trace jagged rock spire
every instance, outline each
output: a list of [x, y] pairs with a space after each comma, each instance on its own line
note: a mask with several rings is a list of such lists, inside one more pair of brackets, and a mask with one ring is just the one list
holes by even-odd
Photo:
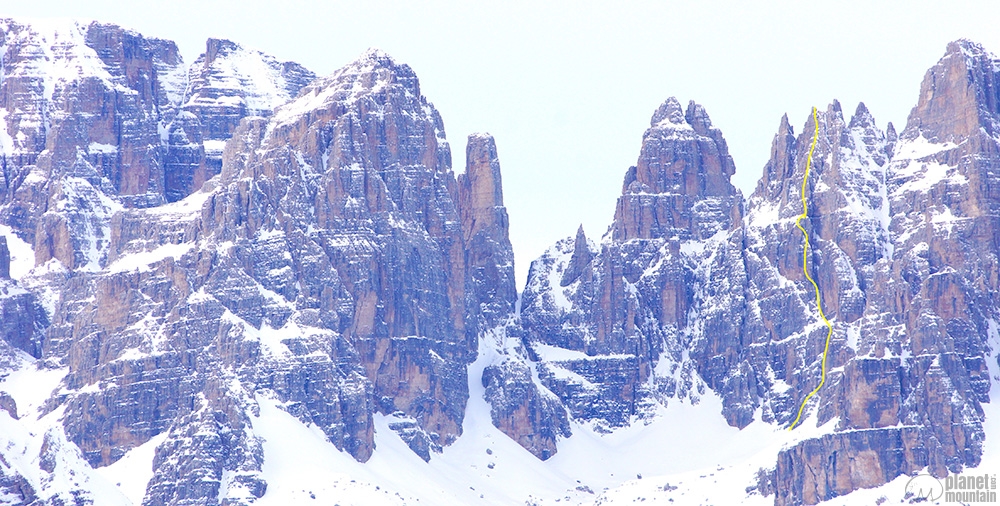
[[460, 196], [463, 218], [463, 227], [464, 237], [468, 241], [479, 231], [497, 226], [504, 230], [497, 231], [506, 238], [506, 215], [501, 216], [497, 211], [504, 206], [500, 166], [494, 137], [487, 133], [469, 134], [466, 152], [466, 171], [459, 176]]
[[953, 142], [976, 134], [982, 126], [990, 136], [1000, 133], [1000, 123], [997, 118], [1000, 108], [1000, 99], [996, 92], [1000, 84], [995, 68], [996, 58], [979, 44], [965, 39], [950, 42], [943, 57], [926, 73], [920, 88], [919, 101], [909, 115], [906, 127], [901, 134], [902, 138], [909, 140], [922, 136], [932, 142]]
[[590, 263], [594, 255], [590, 250], [585, 232], [581, 223], [576, 234], [573, 252], [569, 263], [566, 268], [561, 279], [560, 284], [565, 287], [578, 279], [586, 266]]
[[479, 324], [484, 328], [495, 325], [513, 312], [517, 297], [515, 280], [513, 251], [509, 238], [509, 219], [504, 206], [500, 163], [494, 138], [488, 133], [469, 134], [466, 152], [466, 171], [458, 176], [458, 208], [462, 224], [462, 234], [466, 252], [466, 267], [472, 279], [472, 295], [476, 298], [483, 321]]
[[[740, 215], [739, 192], [730, 182], [730, 178], [735, 172], [735, 166], [722, 133], [713, 126], [705, 108], [691, 101], [685, 111], [675, 97], [669, 97], [656, 111], [650, 120], [651, 127], [645, 132], [637, 165], [627, 171], [623, 185], [623, 195], [619, 199], [612, 230], [615, 240], [626, 240], [632, 238], [654, 238], [680, 234], [684, 236], [707, 237], [721, 229], [729, 229]], [[706, 213], [693, 211], [692, 207], [706, 197], [719, 198], [721, 205]]]

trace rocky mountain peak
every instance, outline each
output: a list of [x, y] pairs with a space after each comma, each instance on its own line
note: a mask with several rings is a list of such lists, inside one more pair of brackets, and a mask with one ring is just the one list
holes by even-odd
[[514, 262], [512, 247], [509, 238], [509, 219], [503, 201], [501, 170], [494, 137], [487, 133], [476, 133], [468, 136], [465, 172], [457, 177], [457, 206], [461, 220], [463, 241], [466, 249], [465, 262], [471, 277], [472, 288], [471, 294], [481, 317], [478, 326], [483, 328], [500, 324], [513, 313], [517, 295], [513, 266]]
[[[431, 177], [435, 173], [448, 174], [447, 178], [453, 181], [450, 146], [446, 140], [443, 122], [437, 110], [421, 95], [417, 76], [407, 64], [398, 64], [384, 53], [368, 51], [351, 63], [327, 76], [317, 79], [303, 90], [296, 99], [276, 110], [273, 124], [268, 129], [266, 142], [277, 148], [290, 141], [310, 157], [309, 162], [313, 167], [334, 168], [354, 165], [382, 173], [388, 171], [398, 175], [385, 174], [389, 200], [381, 204], [394, 203], [397, 209], [423, 222], [432, 215], [418, 209], [427, 204], [426, 197], [409, 199], [410, 193], [416, 190], [411, 177]], [[385, 149], [368, 149], [385, 142]]]
[[[279, 125], [295, 123], [304, 119], [308, 122], [313, 115], [333, 113], [329, 107], [346, 107], [350, 110], [360, 102], [368, 102], [365, 108], [382, 109], [392, 106], [387, 101], [390, 96], [405, 103], [404, 108], [421, 102], [429, 105], [420, 93], [419, 81], [414, 71], [407, 64], [399, 64], [389, 55], [379, 49], [369, 49], [353, 61], [329, 75], [318, 78], [304, 88], [296, 99], [280, 108], [277, 115]], [[437, 129], [438, 142], [446, 147], [443, 124], [435, 110], [430, 106], [429, 113], [438, 119], [433, 121]], [[417, 106], [422, 115], [424, 106]], [[447, 165], [450, 170], [450, 150]]]
[[843, 121], [843, 109], [841, 104], [838, 99], [833, 99], [828, 106], [828, 112], [834, 113], [838, 115]]
[[164, 128], [167, 147], [166, 196], [168, 201], [176, 201], [201, 187], [203, 183], [221, 171], [223, 149], [226, 141], [232, 137], [242, 119], [249, 116], [270, 116], [275, 108], [297, 96], [301, 89], [316, 77], [311, 71], [294, 62], [281, 62], [271, 55], [244, 47], [230, 40], [209, 38], [206, 42], [206, 49], [183, 76], [171, 76], [165, 81], [183, 89], [176, 114], [170, 115]]
[[379, 48], [371, 47], [367, 49], [356, 59], [355, 63], [363, 61], [369, 61], [377, 64], [381, 63], [390, 66], [397, 65], [391, 55]]
[[854, 137], [853, 142], [862, 144], [868, 156], [872, 157], [878, 167], [883, 167], [888, 161], [891, 156], [891, 147], [887, 147], [887, 134], [878, 127], [874, 117], [867, 108], [863, 102], [859, 102], [854, 114], [848, 123], [845, 132]]
[[[735, 168], [722, 135], [713, 125], [704, 107], [691, 101], [685, 111], [676, 99], [672, 97], [660, 106], [651, 119], [651, 128], [645, 132], [634, 181], [640, 185], [634, 188], [631, 181], [626, 181], [626, 190], [630, 192], [647, 190], [652, 193], [675, 192], [688, 195], [710, 193], [732, 194], [734, 189], [727, 179], [734, 173]], [[703, 164], [687, 158], [697, 152], [702, 152], [711, 159]]]
[[982, 45], [969, 39], [963, 38], [950, 42], [946, 46], [946, 56], [952, 55], [973, 58], [988, 57], [992, 59], [993, 57], [990, 52], [985, 49]]
[[713, 127], [707, 112], [703, 106], [690, 100], [685, 111], [684, 119], [699, 135], [710, 135], [710, 131]]
[[[245, 48], [235, 42], [223, 39], [207, 39], [205, 52], [195, 61], [189, 72], [188, 96], [184, 108], [201, 117], [205, 115], [203, 109], [208, 108], [213, 112], [222, 108], [231, 110], [233, 114], [269, 116], [274, 108], [287, 102], [296, 96], [301, 89], [316, 77], [313, 73], [293, 62], [280, 62], [275, 57], [259, 51]], [[207, 138], [212, 139], [224, 139], [231, 135], [236, 126], [231, 120], [218, 128], [208, 126]]]
[[240, 45], [227, 39], [210, 38], [206, 40], [206, 49], [204, 55], [204, 61], [209, 64], [218, 58], [227, 56], [241, 49]]
[[793, 151], [796, 140], [794, 128], [790, 123], [787, 113], [781, 118], [778, 130], [773, 139], [770, 152], [770, 157], [765, 167], [763, 177], [759, 180], [753, 195], [757, 196], [768, 192], [768, 188], [779, 182], [788, 178], [794, 169], [794, 155]]
[[[625, 240], [635, 237], [644, 238], [661, 237], [665, 234], [687, 235], [693, 229], [698, 237], [705, 233], [712, 236], [719, 226], [727, 229], [733, 224], [732, 219], [740, 214], [739, 205], [733, 206], [738, 192], [729, 179], [735, 172], [735, 166], [722, 133], [713, 126], [704, 108], [692, 101], [684, 111], [676, 98], [671, 97], [660, 106], [651, 118], [651, 127], [645, 132], [637, 165], [627, 171], [612, 230], [616, 240]], [[708, 205], [699, 202], [705, 198], [723, 199]], [[693, 222], [702, 222], [705, 227], [703, 231]]]
[[397, 63], [390, 55], [379, 49], [371, 48], [363, 53], [355, 60], [327, 78], [345, 84], [350, 84], [355, 96], [359, 93], [370, 93], [390, 84], [398, 84], [414, 96], [420, 96], [419, 81], [415, 73], [408, 65]]
[[664, 103], [659, 106], [652, 116], [650, 122], [651, 127], [674, 125], [684, 127], [688, 126], [684, 109], [676, 97], [669, 97]]
[[[503, 207], [503, 196], [500, 169], [496, 145], [493, 137], [486, 133], [476, 133], [468, 136], [468, 142], [466, 152], [466, 172], [459, 175], [460, 199], [463, 216], [464, 237], [468, 241], [479, 231], [497, 225], [500, 218], [495, 212], [496, 208]], [[506, 223], [501, 223], [502, 228], [506, 231]]]
[[594, 254], [590, 249], [582, 224], [578, 228], [574, 242], [573, 252], [561, 279], [560, 284], [563, 287], [568, 286], [579, 278], [585, 267], [590, 263], [594, 256]]
[[848, 125], [851, 128], [867, 128], [876, 126], [874, 118], [866, 106], [863, 102], [859, 102], [854, 114], [852, 116]]
[[911, 140], [921, 136], [932, 142], [951, 142], [976, 134], [982, 126], [990, 136], [1000, 133], [1000, 121], [996, 118], [1000, 108], [1000, 99], [997, 95], [997, 58], [977, 43], [963, 39], [948, 44], [945, 54], [926, 74], [921, 85], [918, 102], [909, 115], [906, 127], [900, 136], [904, 139]]
[[793, 128], [790, 123], [787, 112], [782, 115], [776, 137], [782, 136], [794, 135]]

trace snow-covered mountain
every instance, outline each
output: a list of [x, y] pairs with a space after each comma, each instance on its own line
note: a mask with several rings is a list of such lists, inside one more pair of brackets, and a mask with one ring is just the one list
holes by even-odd
[[[191, 67], [182, 62], [174, 44], [101, 23], [0, 20], [0, 502], [15, 504], [470, 504], [864, 504], [900, 499], [907, 476], [926, 471], [937, 476], [998, 462], [990, 388], [998, 380], [998, 186], [1000, 105], [994, 93], [1000, 65], [982, 46], [958, 40], [928, 73], [905, 129], [882, 131], [863, 104], [848, 118], [836, 101], [807, 119], [799, 132], [783, 117], [759, 185], [748, 199], [729, 183], [735, 169], [723, 135], [701, 105], [669, 99], [655, 111], [607, 232], [595, 241], [580, 228], [532, 263], [527, 286], [518, 300], [497, 144], [487, 133], [467, 138], [465, 172], [455, 175], [443, 123], [411, 68], [374, 49], [325, 78], [232, 42], [212, 39]], [[818, 385], [826, 332], [802, 269], [802, 235], [795, 226], [807, 154], [816, 128], [819, 132], [808, 185], [811, 270], [834, 328], [826, 385], [806, 406], [804, 423], [787, 431], [804, 396]]]
[[[802, 212], [801, 185], [814, 131], [819, 130], [807, 191], [810, 208], [803, 225], [810, 233], [809, 273], [818, 281], [824, 309], [834, 324], [826, 385], [807, 406], [805, 426], [822, 428], [807, 438], [787, 440], [747, 490], [752, 494], [775, 495], [774, 504], [814, 504], [924, 471], [939, 477], [981, 464], [984, 440], [984, 404], [990, 400], [990, 369], [996, 365], [997, 258], [996, 167], [998, 108], [991, 92], [997, 73], [996, 59], [973, 42], [951, 43], [944, 58], [926, 76], [918, 102], [901, 134], [881, 131], [862, 103], [848, 120], [837, 101], [807, 120], [797, 137], [787, 117], [783, 118], [761, 181], [746, 203], [728, 183], [731, 163], [720, 136], [694, 102], [685, 110], [671, 98], [654, 115], [637, 166], [628, 170], [614, 222], [599, 244], [588, 243], [582, 231], [558, 243], [532, 264], [521, 315], [530, 356], [540, 371], [565, 371], [539, 375], [576, 419], [593, 419], [600, 426], [632, 425], [670, 403], [696, 402], [707, 388], [722, 399], [721, 412], [730, 425], [748, 430], [761, 424], [790, 425], [803, 398], [818, 385], [827, 330], [815, 308], [814, 291], [802, 272], [802, 236], [794, 222]], [[601, 356], [617, 352], [615, 363]]]

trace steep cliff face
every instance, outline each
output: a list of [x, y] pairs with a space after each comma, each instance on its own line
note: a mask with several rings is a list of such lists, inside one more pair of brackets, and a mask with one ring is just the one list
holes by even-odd
[[[292, 97], [313, 75], [293, 63], [278, 64], [273, 58], [223, 41], [210, 41], [209, 50], [221, 45], [232, 50], [214, 52], [211, 62], [190, 69], [197, 76], [190, 81], [174, 42], [148, 38], [113, 25], [67, 21], [28, 24], [8, 19], [0, 22], [4, 66], [0, 95], [3, 106], [0, 176], [0, 220], [34, 248], [37, 265], [55, 259], [68, 269], [98, 270], [106, 260], [111, 216], [122, 207], [152, 207], [184, 197], [218, 171], [218, 152], [242, 116], [270, 114], [270, 109]], [[207, 136], [200, 124], [233, 123], [228, 129], [207, 129]]]
[[[660, 401], [697, 392], [702, 383], [721, 397], [725, 419], [740, 428], [757, 420], [782, 426], [791, 424], [804, 397], [819, 384], [826, 330], [815, 308], [815, 293], [802, 272], [803, 237], [794, 222], [803, 211], [801, 193], [808, 152], [818, 127], [817, 143], [805, 189], [809, 211], [801, 223], [810, 235], [808, 270], [818, 284], [824, 310], [834, 325], [825, 386], [806, 407], [806, 424], [827, 427], [825, 436], [794, 442], [781, 451], [771, 477], [776, 504], [813, 504], [926, 468], [938, 477], [979, 463], [984, 435], [980, 402], [988, 402], [988, 337], [995, 333], [996, 291], [995, 181], [997, 108], [991, 85], [996, 78], [994, 58], [976, 44], [959, 40], [925, 78], [918, 103], [902, 133], [882, 132], [862, 103], [848, 121], [837, 101], [807, 120], [798, 136], [783, 117], [761, 180], [746, 205], [727, 182], [732, 170], [720, 136], [693, 104], [685, 111], [672, 99], [659, 108], [644, 141], [638, 165], [628, 171], [614, 221], [600, 247], [588, 243], [582, 232], [558, 243], [532, 264], [521, 319], [543, 383], [558, 395], [574, 419], [599, 419], [613, 427], [628, 424], [645, 397]], [[601, 352], [628, 353], [614, 368], [601, 363]], [[554, 364], [588, 364], [551, 376], [542, 373]], [[574, 363], [565, 350], [582, 352]], [[636, 336], [632, 342], [615, 336]]]
[[110, 25], [63, 22], [30, 26], [11, 20], [3, 20], [0, 29], [3, 36], [3, 81], [0, 85], [4, 113], [0, 146], [3, 158], [0, 197], [3, 224], [10, 226], [21, 239], [33, 245], [38, 265], [54, 258], [69, 268], [98, 269], [108, 245], [110, 215], [122, 206], [147, 206], [162, 203], [163, 170], [159, 160], [159, 136], [157, 131], [165, 85], [156, 79], [157, 68], [168, 70], [180, 63], [173, 42], [145, 38]]
[[459, 205], [466, 248], [466, 267], [471, 285], [468, 311], [472, 314], [479, 329], [477, 356], [482, 367], [471, 366], [472, 380], [481, 382], [493, 425], [534, 455], [544, 461], [557, 452], [557, 437], [571, 435], [568, 418], [557, 398], [534, 380], [537, 372], [520, 340], [521, 332], [515, 317], [516, 293], [512, 248], [508, 236], [508, 218], [503, 203], [500, 168], [495, 142], [489, 134], [474, 134], [469, 136], [466, 171], [458, 177]]
[[[654, 112], [635, 166], [628, 169], [610, 228], [596, 241], [581, 228], [534, 260], [519, 305], [497, 145], [489, 133], [468, 136], [465, 172], [455, 175], [442, 121], [411, 68], [374, 49], [326, 78], [229, 41], [212, 39], [192, 67], [184, 66], [174, 44], [101, 23], [32, 24], [1, 20], [0, 50], [0, 502], [58, 504], [251, 504], [285, 483], [273, 473], [279, 418], [353, 465], [381, 466], [377, 445], [432, 472], [474, 469], [480, 484], [517, 475], [563, 501], [610, 503], [622, 494], [592, 494], [605, 475], [633, 468], [618, 461], [588, 475], [572, 459], [614, 455], [623, 440], [652, 441], [671, 412], [692, 418], [708, 409], [729, 443], [763, 435], [778, 442], [739, 484], [737, 498], [785, 505], [814, 504], [926, 469], [937, 477], [979, 464], [985, 435], [983, 421], [997, 334], [1000, 226], [998, 61], [974, 42], [954, 42], [922, 83], [919, 101], [902, 132], [882, 131], [862, 103], [848, 119], [836, 100], [796, 129], [783, 117], [759, 185], [747, 200], [729, 183], [735, 168], [724, 138], [700, 105], [669, 99]], [[797, 226], [806, 158], [818, 129], [807, 185], [808, 268], [834, 327], [824, 388], [806, 405], [803, 425], [785, 432], [806, 395], [819, 384], [826, 333], [803, 269], [803, 237]], [[107, 480], [142, 457], [148, 470], [128, 496]], [[494, 467], [519, 461], [521, 475]], [[472, 487], [471, 500], [497, 501]], [[496, 497], [535, 500], [525, 491]], [[458, 492], [441, 501], [467, 504]]]
[[247, 64], [237, 45], [211, 40], [200, 77], [187, 87], [190, 98], [168, 122], [169, 139], [193, 140], [175, 126], [184, 120], [205, 143], [228, 135], [221, 173], [196, 192], [176, 202], [142, 209], [119, 206], [116, 196], [95, 188], [95, 200], [108, 203], [106, 245], [85, 271], [75, 264], [41, 264], [26, 278], [30, 287], [57, 286], [59, 291], [48, 310], [51, 318], [4, 333], [5, 340], [67, 370], [59, 395], [48, 399], [45, 412], [61, 412], [62, 428], [92, 467], [109, 466], [131, 449], [158, 437], [145, 504], [245, 504], [264, 495], [263, 450], [253, 427], [260, 395], [281, 403], [289, 413], [321, 430], [329, 442], [363, 462], [374, 450], [374, 414], [384, 413], [402, 421], [391, 426], [425, 461], [460, 436], [468, 393], [467, 365], [476, 357], [480, 333], [511, 323], [516, 295], [496, 145], [488, 134], [469, 137], [469, 167], [456, 179], [441, 118], [421, 93], [414, 71], [377, 51], [369, 51], [352, 64], [303, 88], [297, 99], [270, 112], [269, 108], [286, 100], [312, 75], [293, 65], [265, 66], [285, 82], [272, 96], [248, 94], [246, 82], [232, 84], [218, 66]]
[[[575, 236], [559, 242], [532, 264], [524, 294], [521, 317], [532, 358], [539, 361], [541, 383], [561, 398], [574, 418], [594, 421], [606, 429], [628, 425], [657, 399], [680, 398], [696, 402], [706, 387], [692, 354], [711, 355], [716, 362], [708, 367], [725, 368], [726, 355], [715, 348], [727, 345], [708, 342], [708, 335], [738, 336], [739, 316], [744, 303], [741, 290], [746, 276], [742, 263], [741, 194], [728, 181], [735, 168], [720, 131], [713, 126], [703, 108], [692, 102], [685, 109], [672, 97], [656, 111], [644, 136], [638, 163], [627, 172], [613, 223], [600, 245], [589, 243], [582, 229]], [[720, 377], [709, 377], [709, 381], [726, 381]]]
[[[865, 330], [863, 316], [871, 301], [873, 290], [892, 253], [888, 227], [889, 205], [885, 184], [889, 154], [888, 141], [862, 103], [848, 122], [837, 101], [819, 113], [817, 142], [806, 187], [807, 217], [800, 222], [810, 235], [808, 270], [819, 286], [824, 312], [834, 325], [827, 364], [827, 381], [805, 412], [807, 423], [819, 425], [838, 418], [836, 430], [865, 429], [897, 425], [900, 385], [892, 364], [872, 361], [858, 344]], [[763, 388], [759, 389], [763, 420], [788, 426], [795, 418], [803, 398], [819, 385], [827, 330], [817, 313], [814, 288], [805, 278], [802, 267], [803, 236], [794, 223], [803, 210], [801, 196], [805, 165], [817, 126], [810, 115], [797, 138], [785, 117], [781, 122], [764, 175], [748, 203], [746, 254], [751, 305], [743, 332], [750, 344], [747, 359]], [[857, 442], [863, 439], [844, 433], [838, 436], [846, 448], [837, 448], [838, 456], [861, 459], [882, 446], [880, 455], [891, 454], [891, 434], [871, 435], [869, 447]], [[839, 467], [832, 472], [864, 477], [842, 482], [839, 491], [820, 498], [832, 498], [846, 491], [886, 483], [880, 472]], [[803, 462], [787, 465], [779, 459], [779, 503], [792, 488], [784, 475], [803, 472]], [[818, 440], [807, 440], [794, 448], [815, 448]], [[897, 476], [900, 470], [886, 470], [888, 481]], [[811, 488], [810, 480], [799, 476], [797, 481]]]
[[221, 171], [224, 144], [233, 134], [242, 118], [249, 116], [269, 116], [275, 108], [296, 97], [299, 91], [315, 78], [315, 74], [295, 62], [280, 62], [273, 57], [259, 51], [247, 49], [234, 42], [222, 39], [208, 39], [205, 51], [188, 70], [178, 105], [178, 113], [165, 126], [167, 147], [166, 164], [168, 177], [165, 188], [165, 195], [168, 201], [176, 201], [200, 188], [204, 182]]
[[[122, 350], [134, 349], [153, 321], [142, 318], [172, 309], [179, 294], [167, 281], [185, 282], [178, 270], [169, 275], [126, 276], [108, 266], [121, 252], [125, 208], [156, 208], [197, 188], [191, 185], [177, 191], [178, 144], [194, 144], [180, 159], [192, 167], [205, 165], [197, 130], [190, 140], [175, 126], [193, 116], [179, 109], [187, 93], [186, 69], [173, 42], [153, 39], [110, 25], [66, 21], [28, 24], [13, 20], [1, 21], [3, 63], [0, 96], [2, 107], [0, 215], [4, 237], [28, 249], [31, 264], [3, 283], [1, 337], [13, 347], [41, 359], [47, 367], [68, 366], [67, 393], [86, 385], [106, 385], [111, 391], [52, 397], [50, 409], [65, 409], [65, 430], [92, 464], [109, 464], [130, 448], [167, 429], [173, 417], [193, 407], [192, 396], [201, 382], [182, 361], [192, 357], [160, 352], [145, 360], [119, 360]], [[192, 227], [183, 218], [169, 227], [156, 227], [158, 219], [133, 223], [137, 228], [151, 226], [150, 234]], [[274, 76], [242, 83], [241, 93], [253, 95]], [[310, 77], [307, 71], [286, 64], [299, 81]], [[46, 498], [45, 484], [28, 482], [35, 494]], [[152, 278], [161, 283], [158, 288], [137, 285]], [[289, 96], [285, 88], [274, 98], [273, 105]], [[180, 257], [176, 251], [167, 251], [166, 258]], [[167, 211], [166, 220], [179, 217]]]
[[[787, 118], [783, 118], [772, 147], [772, 157], [757, 188], [748, 201], [746, 262], [748, 274], [749, 309], [742, 332], [750, 346], [744, 354], [748, 366], [761, 381], [760, 399], [744, 409], [755, 408], [760, 402], [764, 421], [791, 424], [805, 395], [817, 386], [827, 332], [816, 309], [815, 294], [802, 269], [803, 236], [794, 223], [803, 212], [801, 193], [806, 162], [817, 126], [810, 117], [796, 138]], [[877, 271], [876, 265], [891, 253], [887, 246], [888, 206], [885, 190], [885, 175], [887, 160], [885, 138], [862, 103], [848, 122], [837, 102], [817, 114], [818, 136], [806, 189], [808, 215], [800, 222], [810, 235], [809, 272], [819, 286], [825, 314], [835, 323], [828, 366], [833, 371], [855, 358], [860, 321]], [[820, 411], [820, 424], [839, 414], [839, 410]], [[833, 372], [828, 379], [831, 385], [839, 385], [840, 372]]]
[[[866, 429], [896, 426], [908, 427], [902, 435], [897, 428], [878, 429], [867, 436], [885, 449], [871, 462], [888, 480], [902, 472], [912, 473], [926, 466], [937, 477], [978, 463], [984, 438], [981, 403], [989, 401], [990, 338], [996, 333], [997, 233], [996, 155], [998, 110], [992, 84], [997, 79], [996, 59], [980, 46], [965, 40], [950, 44], [944, 57], [928, 72], [921, 86], [919, 102], [911, 113], [887, 169], [884, 193], [889, 205], [885, 255], [876, 262], [875, 276], [866, 288], [866, 304], [861, 318], [847, 328], [856, 334], [848, 342], [859, 357], [853, 370], [848, 362], [841, 385], [820, 412], [821, 419], [840, 415], [839, 429]], [[778, 474], [787, 473], [786, 493], [778, 496], [781, 504], [810, 503], [847, 492], [859, 486], [819, 464], [823, 457], [871, 452], [848, 434], [838, 434], [788, 450], [779, 463]], [[894, 451], [910, 455], [900, 466], [891, 455]]]
[[474, 134], [469, 136], [466, 153], [467, 166], [465, 172], [458, 176], [458, 201], [461, 218], [463, 238], [467, 252], [465, 262], [473, 285], [471, 310], [480, 316], [479, 324], [484, 328], [491, 328], [503, 324], [513, 314], [517, 297], [514, 273], [514, 259], [508, 234], [509, 222], [503, 203], [502, 185], [499, 161], [495, 140], [488, 134]]

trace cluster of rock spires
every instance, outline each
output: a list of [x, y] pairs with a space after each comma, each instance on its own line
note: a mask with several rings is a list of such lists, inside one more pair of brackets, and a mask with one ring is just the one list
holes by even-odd
[[[461, 436], [469, 391], [468, 367], [485, 347], [496, 352], [481, 377], [494, 425], [542, 460], [554, 455], [576, 420], [608, 432], [652, 416], [654, 406], [718, 395], [726, 422], [741, 429], [755, 421], [786, 426], [818, 381], [825, 335], [802, 271], [799, 191], [814, 125], [811, 114], [798, 135], [783, 117], [761, 180], [748, 200], [729, 182], [736, 169], [723, 137], [700, 105], [669, 99], [654, 113], [636, 165], [627, 171], [612, 225], [598, 243], [579, 230], [533, 261], [519, 309], [496, 144], [487, 134], [469, 136], [465, 172], [455, 176], [442, 122], [411, 69], [374, 50], [326, 78], [224, 40], [209, 40], [205, 53], [188, 68], [172, 43], [100, 23], [38, 26], [2, 19], [0, 34], [0, 375], [25, 365], [67, 371], [42, 409], [60, 420], [37, 452], [43, 478], [12, 465], [0, 445], [0, 494], [20, 503], [88, 503], [87, 493], [50, 487], [74, 444], [89, 467], [107, 466], [141, 444], [161, 436], [143, 504], [251, 504], [268, 490], [261, 471], [265, 456], [251, 420], [261, 396], [277, 400], [288, 413], [321, 429], [331, 443], [363, 463], [375, 452], [373, 414], [394, 415], [392, 429], [425, 461]], [[819, 137], [809, 182], [810, 269], [835, 328], [827, 384], [806, 409], [812, 426], [837, 421], [826, 434], [786, 448], [752, 487], [779, 505], [812, 504], [926, 469], [937, 477], [979, 463], [984, 437], [982, 402], [988, 402], [998, 302], [1000, 225], [998, 64], [982, 47], [960, 40], [928, 73], [904, 131], [882, 131], [862, 104], [848, 120], [836, 101], [819, 114]], [[31, 269], [12, 277], [14, 241]], [[19, 417], [11, 397], [0, 394], [0, 416]]]

